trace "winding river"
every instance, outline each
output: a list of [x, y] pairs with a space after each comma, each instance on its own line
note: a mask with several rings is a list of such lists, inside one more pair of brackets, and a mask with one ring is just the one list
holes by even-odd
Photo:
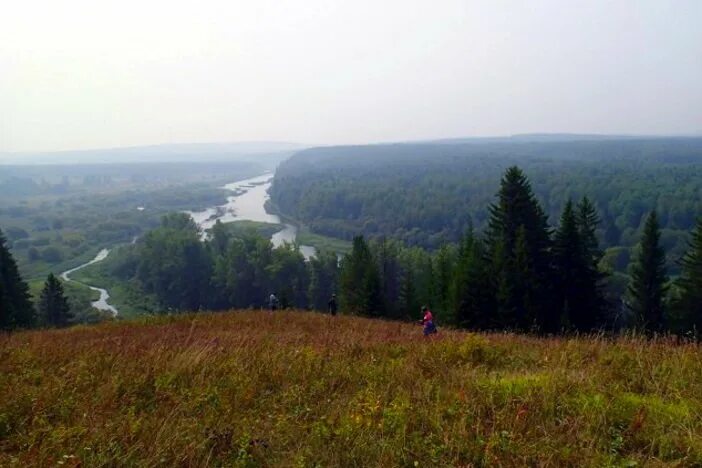
[[[99, 310], [110, 312], [115, 316], [118, 314], [118, 310], [113, 306], [108, 303], [109, 297], [109, 293], [104, 289], [85, 284], [92, 290], [99, 292], [99, 300], [91, 302], [91, 306]], [[88, 266], [102, 261], [108, 257], [110, 250], [106, 249], [102, 249], [92, 260], [76, 267], [63, 272], [59, 276], [66, 282], [73, 281], [69, 275]]]
[[[206, 230], [211, 228], [218, 220], [224, 223], [239, 221], [251, 221], [284, 225], [281, 230], [272, 235], [271, 240], [273, 246], [277, 247], [286, 243], [294, 243], [297, 236], [297, 227], [288, 223], [283, 223], [279, 216], [267, 213], [265, 205], [269, 198], [268, 191], [272, 183], [273, 173], [266, 173], [259, 176], [227, 184], [223, 187], [232, 193], [225, 204], [205, 209], [201, 211], [187, 211], [206, 236]], [[98, 291], [100, 295], [98, 300], [90, 303], [94, 308], [109, 312], [116, 316], [119, 312], [116, 308], [108, 303], [110, 296], [106, 289], [84, 284], [92, 290]], [[100, 262], [108, 257], [110, 250], [102, 249], [92, 260], [76, 267], [63, 272], [59, 276], [65, 281], [75, 281], [70, 278], [71, 274], [90, 265]], [[300, 251], [307, 260], [317, 254], [313, 246], [299, 245]]]
[[[271, 242], [275, 248], [285, 243], [294, 243], [297, 235], [297, 227], [288, 223], [283, 223], [279, 216], [266, 212], [265, 205], [269, 198], [268, 192], [273, 178], [273, 173], [267, 173], [263, 175], [224, 185], [224, 188], [232, 192], [227, 198], [227, 202], [222, 205], [195, 212], [188, 212], [196, 223], [204, 232], [212, 227], [218, 220], [224, 223], [239, 221], [251, 221], [278, 224], [282, 224], [283, 228], [271, 236]], [[300, 245], [300, 251], [307, 260], [317, 252], [313, 246]]]

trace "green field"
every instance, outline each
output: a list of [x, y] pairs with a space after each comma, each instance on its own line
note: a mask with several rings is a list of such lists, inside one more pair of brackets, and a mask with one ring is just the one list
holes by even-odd
[[699, 466], [702, 462], [702, 350], [696, 344], [677, 344], [669, 339], [541, 338], [508, 334], [476, 334], [442, 329], [434, 339], [423, 339], [420, 327], [404, 323], [301, 312], [234, 312], [149, 318], [61, 330], [14, 333], [0, 336], [0, 466], [371, 466]]
[[340, 254], [345, 254], [350, 252], [352, 246], [351, 242], [315, 233], [304, 227], [298, 229], [297, 240], [300, 244], [314, 246], [319, 251], [328, 251]]

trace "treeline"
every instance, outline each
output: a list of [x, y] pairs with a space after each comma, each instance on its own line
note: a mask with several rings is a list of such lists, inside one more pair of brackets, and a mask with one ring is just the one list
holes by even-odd
[[[275, 291], [283, 307], [307, 308], [310, 304], [320, 304], [323, 297], [333, 293], [337, 272], [337, 260], [334, 254], [322, 254], [308, 263], [294, 245], [290, 245], [274, 248], [268, 239], [253, 230], [235, 233], [219, 222], [209, 232], [208, 238], [203, 242], [199, 228], [187, 214], [175, 213], [163, 217], [161, 226], [147, 233], [134, 244], [120, 250], [120, 255], [106, 264], [107, 273], [156, 298], [163, 311], [189, 311], [203, 309], [248, 308], [264, 306], [270, 294]], [[330, 264], [329, 272], [323, 268]], [[320, 298], [316, 303], [311, 297]]]
[[669, 281], [656, 211], [648, 213], [630, 268], [630, 280], [623, 294], [611, 286], [609, 276], [601, 268], [603, 253], [597, 236], [600, 219], [594, 204], [586, 197], [565, 203], [558, 225], [552, 228], [523, 171], [513, 166], [503, 174], [496, 202], [489, 206], [490, 215], [483, 235], [468, 230], [458, 243], [445, 244], [435, 251], [405, 245], [397, 240], [354, 238], [352, 251], [340, 260], [332, 253], [323, 253], [307, 262], [294, 246], [273, 248], [269, 240], [254, 233], [234, 235], [219, 223], [203, 243], [196, 225], [185, 215], [177, 214], [164, 217], [161, 227], [149, 233], [112, 265], [113, 273], [156, 296], [166, 310], [184, 310], [265, 307], [268, 295], [274, 291], [284, 307], [325, 309], [331, 294], [338, 293], [342, 312], [399, 319], [416, 318], [423, 303], [434, 309], [440, 323], [485, 330], [511, 330], [543, 333], [580, 332], [633, 328], [648, 332], [695, 332], [702, 316], [702, 224], [698, 224], [692, 243], [681, 264], [682, 274], [677, 282]]
[[[604, 248], [622, 246], [627, 249], [635, 245], [648, 213], [656, 209], [661, 227], [661, 241], [672, 259], [685, 252], [687, 234], [694, 226], [696, 217], [702, 210], [702, 194], [699, 181], [702, 176], [702, 138], [668, 138], [664, 139], [610, 139], [573, 141], [487, 140], [318, 148], [299, 152], [279, 167], [271, 191], [271, 199], [281, 212], [304, 223], [317, 233], [348, 240], [359, 234], [369, 238], [389, 237], [434, 250], [446, 242], [456, 243], [470, 226], [482, 233], [490, 220], [489, 204], [493, 201], [495, 181], [508, 166], [518, 165], [530, 175], [534, 192], [550, 221], [555, 224], [566, 201], [588, 196], [600, 215], [598, 234]], [[676, 271], [677, 265], [670, 261], [668, 267]]]
[[36, 307], [32, 302], [28, 286], [21, 276], [14, 259], [6, 244], [5, 236], [0, 230], [0, 330], [10, 330], [20, 328], [29, 328], [39, 326], [53, 326], [58, 327], [70, 325], [73, 319], [68, 300], [65, 295], [61, 282], [52, 274], [48, 275]]
[[428, 303], [442, 322], [473, 329], [523, 331], [545, 333], [608, 331], [634, 329], [648, 333], [667, 332], [696, 334], [702, 322], [702, 219], [698, 222], [687, 252], [681, 262], [681, 276], [675, 281], [670, 282], [666, 269], [658, 219], [655, 210], [648, 214], [630, 268], [630, 280], [623, 295], [612, 288], [607, 273], [601, 269], [602, 252], [597, 235], [599, 216], [592, 202], [586, 196], [576, 203], [566, 201], [557, 227], [552, 228], [527, 179], [520, 169], [512, 167], [503, 175], [496, 202], [489, 207], [490, 215], [484, 235], [480, 236], [469, 230], [457, 245], [445, 245], [432, 254], [418, 248], [404, 248], [397, 243], [382, 240], [367, 242], [361, 236], [354, 238], [353, 251], [342, 261], [340, 287], [343, 308], [348, 311], [370, 315], [400, 317], [415, 313], [421, 303]]
[[[513, 166], [504, 173], [483, 234], [467, 230], [458, 243], [446, 244], [433, 251], [406, 245], [397, 240], [354, 238], [352, 251], [340, 259], [333, 253], [322, 253], [308, 262], [292, 244], [274, 248], [269, 240], [254, 231], [234, 234], [222, 224], [216, 224], [205, 241], [191, 217], [181, 213], [164, 216], [160, 227], [149, 232], [134, 245], [123, 248], [121, 255], [108, 264], [110, 274], [157, 298], [163, 312], [266, 307], [269, 293], [276, 293], [281, 306], [325, 310], [331, 294], [338, 293], [342, 313], [402, 319], [417, 318], [422, 304], [432, 308], [439, 324], [486, 330], [510, 330], [540, 333], [589, 332], [605, 330], [636, 329], [646, 333], [667, 332], [696, 335], [702, 323], [702, 219], [697, 224], [680, 266], [681, 274], [674, 282], [668, 277], [659, 221], [655, 210], [648, 213], [630, 268], [630, 280], [623, 295], [612, 288], [607, 273], [601, 268], [603, 253], [597, 236], [600, 219], [594, 204], [586, 197], [564, 203], [557, 227], [552, 227], [527, 178], [519, 168]], [[7, 278], [19, 278], [15, 269], [9, 268], [9, 277], [3, 268], [3, 296], [25, 301], [27, 289], [6, 287]], [[3, 324], [27, 325], [31, 322], [3, 320]]]

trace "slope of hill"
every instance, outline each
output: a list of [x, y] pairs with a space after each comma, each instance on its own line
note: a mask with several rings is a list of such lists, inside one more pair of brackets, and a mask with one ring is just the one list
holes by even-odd
[[697, 345], [676, 345], [667, 341], [609, 340], [596, 338], [542, 339], [504, 334], [474, 334], [442, 330], [435, 340], [423, 340], [420, 329], [410, 324], [295, 312], [242, 312], [154, 318], [53, 331], [27, 332], [0, 336], [0, 465], [131, 466], [486, 466], [507, 465], [633, 466], [637, 463], [696, 465], [702, 464], [702, 352]]

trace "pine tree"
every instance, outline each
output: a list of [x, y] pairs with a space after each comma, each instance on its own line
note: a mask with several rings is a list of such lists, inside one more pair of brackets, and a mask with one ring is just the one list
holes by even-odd
[[681, 269], [681, 273], [676, 283], [680, 294], [675, 304], [675, 308], [682, 320], [682, 326], [686, 332], [693, 330], [699, 335], [702, 330], [702, 217], [698, 221], [688, 245], [688, 250], [680, 261]]
[[340, 290], [342, 307], [350, 313], [379, 316], [384, 314], [382, 300], [380, 276], [372, 254], [368, 245], [362, 236], [355, 236], [353, 241], [352, 251], [343, 258], [340, 278]]
[[601, 221], [596, 209], [587, 197], [583, 197], [576, 207], [576, 218], [584, 255], [584, 270], [582, 274], [583, 286], [583, 306], [589, 310], [588, 315], [593, 322], [583, 324], [590, 328], [603, 328], [606, 324], [606, 316], [605, 312], [607, 307], [604, 291], [604, 282], [606, 278], [606, 274], [600, 271], [599, 265], [604, 253], [600, 247], [596, 232], [597, 228]]
[[63, 287], [59, 280], [52, 274], [49, 274], [42, 290], [39, 303], [39, 316], [46, 325], [57, 327], [63, 327], [69, 325], [73, 317], [71, 313], [67, 298], [65, 296]]
[[451, 287], [456, 269], [455, 260], [456, 253], [454, 248], [447, 245], [442, 245], [436, 254], [433, 259], [433, 284], [434, 296], [433, 305], [434, 309], [445, 314], [450, 309]]
[[561, 326], [567, 329], [571, 328], [581, 331], [589, 331], [594, 325], [595, 321], [592, 317], [597, 313], [589, 305], [588, 293], [590, 293], [588, 273], [588, 263], [585, 244], [584, 231], [578, 224], [572, 202], [568, 200], [564, 208], [558, 229], [555, 235], [553, 251], [555, 269], [556, 289], [561, 315]]
[[581, 238], [585, 254], [588, 258], [590, 263], [596, 266], [602, 258], [603, 253], [599, 246], [596, 230], [601, 221], [598, 215], [595, 207], [591, 202], [588, 197], [583, 197], [576, 207], [575, 214], [576, 221], [580, 237]]
[[4, 236], [0, 230], [0, 329], [7, 330], [22, 327], [29, 327], [34, 325], [35, 319], [34, 309], [30, 301], [29, 289], [26, 283], [21, 278], [14, 259], [6, 245]]
[[646, 219], [641, 241], [638, 247], [637, 255], [631, 268], [631, 279], [628, 288], [628, 306], [633, 315], [635, 326], [640, 329], [650, 332], [662, 330], [664, 315], [664, 300], [667, 289], [667, 277], [665, 263], [665, 253], [660, 244], [660, 229], [656, 213], [652, 211]]
[[521, 328], [534, 326], [546, 330], [552, 329], [554, 325], [553, 310], [550, 287], [552, 280], [551, 261], [549, 252], [551, 241], [547, 218], [532, 191], [530, 183], [519, 168], [511, 167], [505, 173], [501, 181], [497, 202], [490, 207], [490, 216], [487, 232], [488, 255], [492, 258], [494, 285], [497, 296], [497, 311], [504, 326]]
[[515, 277], [514, 270], [510, 265], [511, 260], [507, 257], [507, 253], [503, 241], [499, 240], [493, 245], [490, 257], [490, 277], [493, 283], [490, 288], [495, 291], [494, 309], [487, 314], [490, 318], [488, 327], [512, 329], [516, 327], [516, 298], [518, 295], [514, 293], [515, 289]]
[[483, 329], [491, 327], [495, 324], [495, 318], [489, 314], [495, 309], [493, 289], [489, 279], [489, 266], [485, 258], [485, 251], [483, 242], [470, 231], [463, 239], [460, 246], [454, 278], [454, 283], [452, 287], [454, 308], [454, 320], [456, 324], [463, 327]]
[[395, 242], [387, 240], [384, 238], [377, 242], [373, 242], [370, 247], [373, 255], [377, 262], [377, 269], [380, 280], [380, 286], [382, 301], [382, 310], [389, 316], [394, 316], [398, 314], [397, 306], [400, 289], [400, 267], [398, 259], [398, 246]]
[[398, 315], [403, 318], [410, 318], [414, 316], [421, 307], [417, 294], [414, 275], [411, 268], [403, 268], [401, 272], [400, 281], [399, 308]]

